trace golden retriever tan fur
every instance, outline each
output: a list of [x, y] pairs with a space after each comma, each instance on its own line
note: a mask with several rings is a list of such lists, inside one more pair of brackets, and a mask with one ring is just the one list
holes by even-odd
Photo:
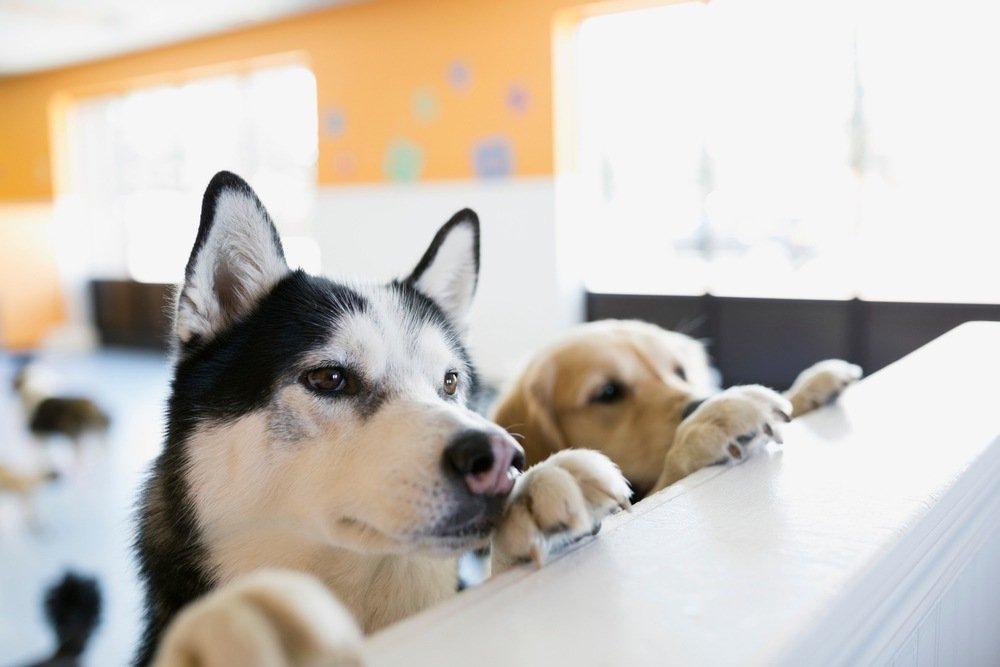
[[684, 335], [645, 322], [609, 320], [584, 324], [573, 329], [534, 356], [498, 402], [493, 420], [521, 437], [529, 465], [570, 446], [601, 450], [617, 463], [640, 496], [670, 484], [704, 466], [726, 460], [741, 461], [761, 442], [780, 438], [779, 424], [834, 400], [847, 385], [861, 377], [861, 368], [838, 360], [827, 360], [803, 371], [785, 396], [757, 384], [719, 392], [703, 343]]

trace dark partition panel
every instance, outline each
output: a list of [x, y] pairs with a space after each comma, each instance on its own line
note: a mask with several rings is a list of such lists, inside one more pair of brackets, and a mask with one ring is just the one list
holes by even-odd
[[101, 280], [91, 282], [93, 316], [102, 344], [159, 349], [167, 349], [172, 286], [161, 284], [151, 284], [128, 281]]
[[961, 323], [972, 320], [1000, 320], [1000, 305], [900, 303], [852, 301], [817, 301], [716, 297], [587, 294], [587, 319], [624, 318], [642, 319], [707, 340], [710, 352], [727, 385], [756, 382], [779, 388], [787, 387], [799, 371], [814, 362], [826, 358], [842, 358], [860, 364], [869, 375]]

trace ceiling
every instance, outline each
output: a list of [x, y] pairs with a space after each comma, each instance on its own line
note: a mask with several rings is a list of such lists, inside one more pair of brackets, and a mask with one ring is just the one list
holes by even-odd
[[260, 23], [326, 6], [345, 4], [352, 0], [0, 0], [0, 77], [30, 73], [112, 56]]

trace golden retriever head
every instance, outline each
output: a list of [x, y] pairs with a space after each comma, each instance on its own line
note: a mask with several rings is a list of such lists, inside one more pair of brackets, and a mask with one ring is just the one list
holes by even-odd
[[690, 337], [643, 322], [608, 320], [580, 325], [536, 355], [498, 403], [493, 418], [500, 425], [522, 436], [528, 464], [533, 464], [562, 449], [572, 447], [597, 449], [606, 453], [621, 469], [640, 495], [654, 483], [662, 467], [663, 459], [688, 404], [706, 397], [717, 387], [704, 345]]

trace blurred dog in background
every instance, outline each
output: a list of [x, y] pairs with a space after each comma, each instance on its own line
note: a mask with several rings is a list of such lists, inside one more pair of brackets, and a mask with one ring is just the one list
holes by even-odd
[[19, 499], [24, 518], [28, 526], [37, 529], [41, 527], [42, 523], [35, 501], [35, 493], [42, 486], [59, 478], [59, 474], [48, 466], [39, 470], [21, 471], [0, 464], [0, 495], [9, 494]]
[[33, 663], [27, 667], [78, 667], [82, 664], [80, 659], [92, 635], [100, 620], [101, 610], [101, 599], [100, 590], [96, 579], [71, 572], [67, 572], [58, 582], [48, 589], [44, 603], [45, 615], [55, 634], [57, 645], [52, 655], [40, 661]]
[[78, 448], [87, 434], [105, 435], [110, 425], [110, 417], [96, 402], [87, 397], [52, 394], [47, 388], [41, 373], [34, 362], [26, 361], [15, 373], [13, 386], [20, 398], [21, 404], [29, 428], [38, 438], [46, 438], [54, 436], [63, 436], [69, 439]]

